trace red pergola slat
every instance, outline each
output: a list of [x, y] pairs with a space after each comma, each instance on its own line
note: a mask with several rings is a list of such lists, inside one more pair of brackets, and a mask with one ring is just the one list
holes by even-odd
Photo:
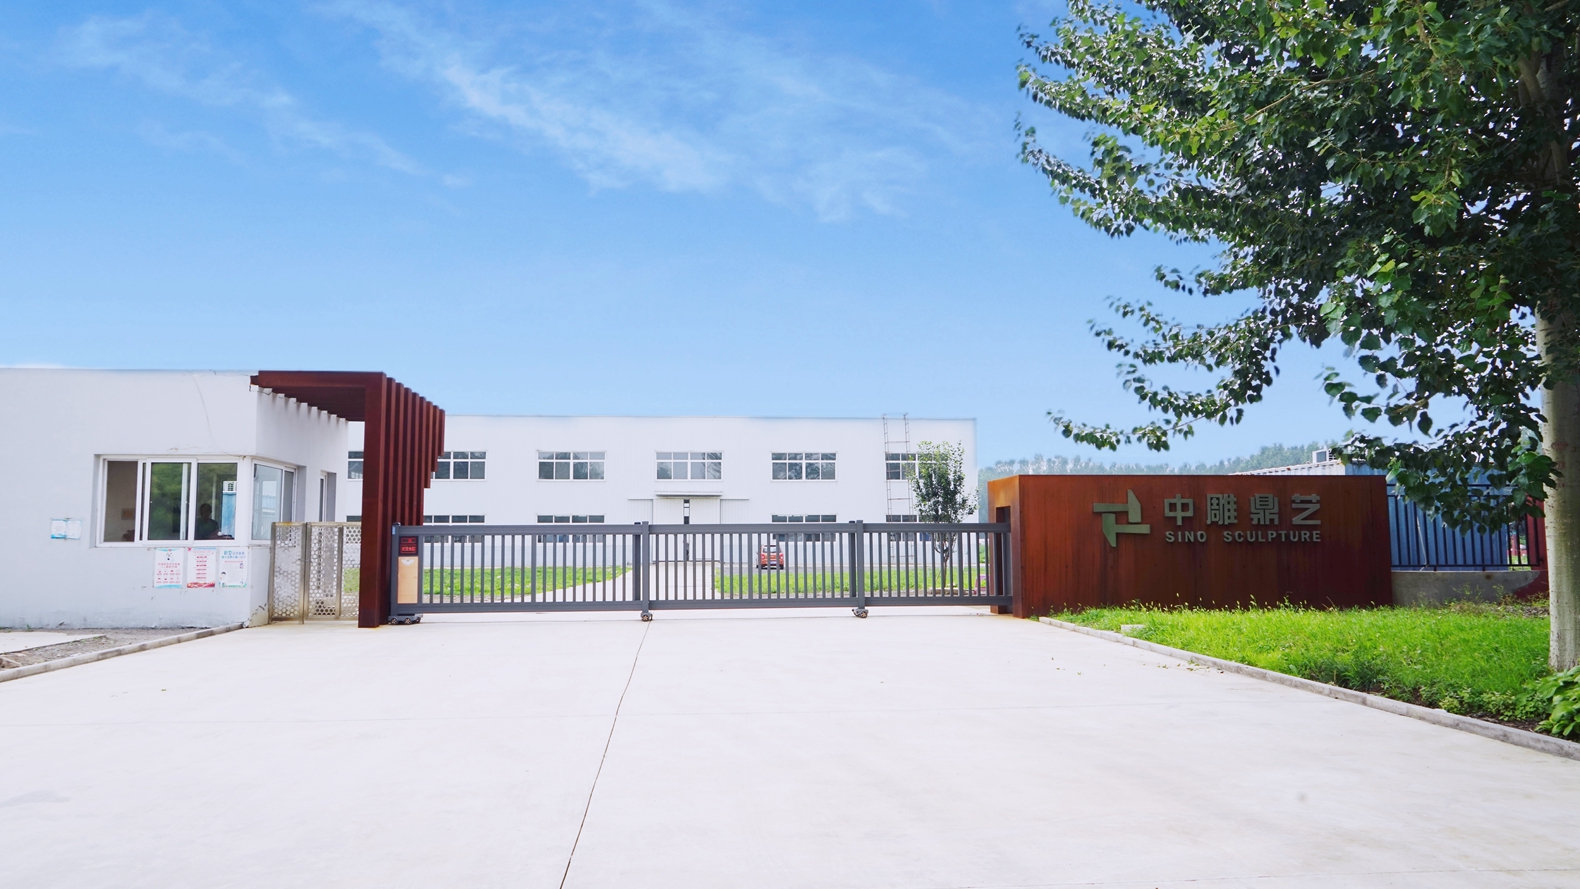
[[365, 423], [362, 516], [362, 540], [358, 622], [361, 627], [377, 627], [388, 621], [390, 607], [390, 532], [393, 524], [418, 525], [422, 523], [423, 491], [428, 487], [443, 448], [445, 412], [383, 373], [328, 371], [260, 371], [250, 379], [256, 385], [349, 420]]

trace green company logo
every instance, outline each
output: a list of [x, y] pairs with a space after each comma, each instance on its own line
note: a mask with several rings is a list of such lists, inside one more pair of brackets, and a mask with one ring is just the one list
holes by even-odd
[[[1141, 506], [1133, 490], [1127, 490], [1127, 502], [1118, 504], [1100, 503], [1093, 503], [1093, 512], [1101, 515], [1101, 524], [1102, 532], [1110, 547], [1117, 547], [1118, 534], [1150, 534], [1151, 529], [1149, 524], [1141, 524]], [[1121, 513], [1125, 515], [1127, 524], [1119, 524], [1117, 517]]]

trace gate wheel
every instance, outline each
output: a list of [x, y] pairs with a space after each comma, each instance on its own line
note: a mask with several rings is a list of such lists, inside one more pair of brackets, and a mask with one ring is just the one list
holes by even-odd
[[645, 622], [650, 622], [653, 618], [652, 614], [648, 612], [641, 613], [641, 620]]
[[853, 609], [854, 615], [858, 618], [866, 618], [868, 615], [868, 610], [864, 607]]

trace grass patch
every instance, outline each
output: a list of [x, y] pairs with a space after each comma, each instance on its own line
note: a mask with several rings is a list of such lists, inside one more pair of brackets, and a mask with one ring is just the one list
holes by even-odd
[[[841, 571], [802, 570], [793, 565], [783, 570], [752, 569], [740, 572], [718, 572], [713, 582], [716, 591], [735, 594], [815, 594], [845, 596], [851, 595], [850, 572]], [[964, 568], [955, 567], [946, 571], [932, 568], [895, 568], [869, 569], [863, 573], [863, 588], [867, 594], [876, 596], [894, 594], [935, 595], [953, 595], [985, 593], [986, 578], [975, 572], [975, 565]]]
[[627, 573], [630, 568], [623, 566], [584, 568], [553, 567], [532, 569], [518, 568], [477, 569], [471, 568], [446, 568], [424, 569], [422, 592], [438, 601], [453, 598], [488, 597], [519, 598], [557, 590], [614, 580]]
[[1548, 717], [1550, 706], [1533, 685], [1551, 673], [1547, 666], [1549, 620], [1541, 609], [1510, 605], [1477, 605], [1461, 603], [1442, 608], [1395, 608], [1319, 610], [1288, 607], [1260, 610], [1217, 611], [1188, 609], [1106, 608], [1052, 615], [1060, 619], [1103, 630], [1119, 631], [1124, 624], [1145, 625], [1129, 635], [1156, 643], [1318, 681], [1467, 715], [1525, 724]]

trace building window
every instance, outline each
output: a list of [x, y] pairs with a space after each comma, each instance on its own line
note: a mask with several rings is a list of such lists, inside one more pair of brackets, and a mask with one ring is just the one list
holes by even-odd
[[562, 452], [538, 451], [540, 480], [604, 480], [605, 452]]
[[915, 479], [917, 472], [917, 454], [908, 452], [904, 453], [886, 453], [886, 480], [906, 480]]
[[432, 478], [442, 480], [480, 480], [485, 478], [486, 452], [478, 451], [448, 451], [441, 454]]
[[835, 480], [836, 454], [829, 452], [774, 452], [772, 456], [772, 479], [777, 480]]
[[359, 479], [363, 478], [364, 464], [364, 451], [348, 451], [348, 456], [347, 479]]
[[[452, 514], [423, 515], [423, 525], [440, 525], [485, 524], [485, 516], [481, 515]], [[478, 534], [471, 535], [463, 534], [454, 535], [434, 535], [426, 538], [429, 542], [446, 543], [486, 543], [486, 535]]]
[[105, 460], [102, 542], [160, 542], [235, 539], [238, 464], [188, 460]]
[[292, 522], [294, 512], [295, 472], [263, 464], [254, 464], [252, 519], [252, 539], [257, 540], [267, 540], [271, 538], [272, 525], [277, 522]]
[[[538, 524], [602, 524], [605, 520], [604, 515], [552, 515], [538, 514], [537, 519]], [[604, 542], [607, 535], [601, 534], [588, 535], [584, 534], [541, 534], [536, 536], [536, 540], [541, 543], [552, 542], [584, 542], [589, 539], [599, 543]]]
[[345, 518], [347, 523], [360, 523], [362, 518], [360, 514], [356, 515], [349, 515]]
[[[916, 532], [888, 532], [887, 537], [890, 542], [913, 542], [917, 540], [918, 536]], [[917, 523], [918, 517], [914, 514], [886, 514], [886, 523]]]
[[[807, 514], [803, 515], [772, 515], [772, 523], [802, 523], [837, 522], [837, 516], [830, 514]], [[819, 542], [825, 539], [832, 540], [837, 539], [837, 535], [833, 534], [826, 535], [818, 533], [780, 533], [773, 536], [777, 540], [787, 542]]]
[[657, 480], [719, 480], [722, 476], [722, 452], [657, 452]]

